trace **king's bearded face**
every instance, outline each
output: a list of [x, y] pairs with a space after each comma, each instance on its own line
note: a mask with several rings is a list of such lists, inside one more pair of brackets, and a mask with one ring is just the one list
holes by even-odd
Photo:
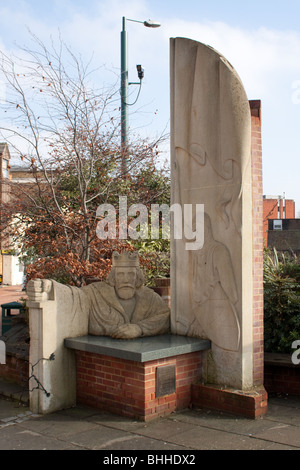
[[137, 272], [136, 268], [130, 267], [115, 267], [115, 289], [117, 294], [120, 299], [126, 300], [130, 299], [135, 296], [136, 286]]

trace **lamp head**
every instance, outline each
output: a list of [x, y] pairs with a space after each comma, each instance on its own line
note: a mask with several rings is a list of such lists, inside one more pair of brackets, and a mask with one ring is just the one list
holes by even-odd
[[160, 27], [161, 25], [160, 23], [156, 22], [153, 21], [149, 19], [148, 21], [144, 21], [144, 26], [154, 28]]

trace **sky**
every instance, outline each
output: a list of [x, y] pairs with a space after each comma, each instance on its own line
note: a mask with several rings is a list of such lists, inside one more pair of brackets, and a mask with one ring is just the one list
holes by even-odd
[[[100, 84], [118, 84], [120, 70], [120, 34], [122, 27], [122, 17], [142, 21], [150, 19], [161, 23], [161, 27], [154, 29], [145, 28], [143, 24], [126, 21], [128, 39], [129, 81], [137, 81], [136, 64], [141, 64], [146, 72], [138, 102], [130, 108], [129, 129], [151, 139], [169, 130], [170, 109], [169, 74], [169, 38], [186, 37], [209, 45], [226, 57], [236, 70], [242, 81], [249, 100], [262, 100], [263, 190], [265, 195], [283, 196], [296, 201], [296, 216], [300, 217], [300, 18], [300, 0], [256, 0], [242, 2], [238, 0], [212, 0], [205, 2], [198, 0], [84, 0], [0, 0], [0, 50], [9, 54], [16, 50], [17, 45], [27, 47], [31, 42], [29, 30], [46, 44], [60, 35], [73, 51], [100, 68], [97, 78]], [[130, 88], [130, 99], [135, 100], [137, 89], [133, 84]], [[5, 89], [0, 82], [0, 98], [5, 95]], [[168, 158], [168, 148], [164, 147], [164, 152]]]

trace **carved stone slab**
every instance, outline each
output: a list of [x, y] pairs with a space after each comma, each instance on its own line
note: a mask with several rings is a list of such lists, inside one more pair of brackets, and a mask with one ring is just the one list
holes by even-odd
[[208, 382], [230, 385], [241, 388], [252, 386], [252, 248], [252, 198], [251, 175], [251, 116], [249, 102], [240, 78], [230, 63], [214, 49], [198, 42], [183, 38], [171, 39], [171, 163], [172, 203], [184, 207], [189, 204], [193, 206], [194, 216], [191, 223], [194, 233], [197, 226], [195, 211], [196, 205], [204, 204], [204, 243], [202, 248], [197, 250], [187, 250], [188, 235], [184, 231], [182, 239], [171, 238], [171, 323], [172, 333], [210, 339], [212, 343], [212, 352], [205, 367]]

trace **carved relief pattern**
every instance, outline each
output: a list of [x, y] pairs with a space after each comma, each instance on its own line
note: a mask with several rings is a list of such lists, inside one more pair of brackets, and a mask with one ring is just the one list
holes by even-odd
[[250, 161], [250, 114], [249, 103], [242, 84], [234, 69], [219, 53], [205, 45], [186, 39], [178, 38], [174, 40], [173, 73], [173, 131], [172, 136], [173, 150], [172, 157], [173, 185], [173, 201], [182, 204], [204, 204], [205, 209], [204, 236], [204, 245], [202, 249], [185, 253], [184, 244], [176, 240], [175, 253], [175, 261], [180, 267], [180, 272], [176, 274], [176, 282], [175, 322], [176, 333], [208, 338], [219, 348], [228, 351], [239, 351], [241, 331], [240, 323], [241, 309], [242, 195], [244, 190], [243, 183], [244, 173]]

